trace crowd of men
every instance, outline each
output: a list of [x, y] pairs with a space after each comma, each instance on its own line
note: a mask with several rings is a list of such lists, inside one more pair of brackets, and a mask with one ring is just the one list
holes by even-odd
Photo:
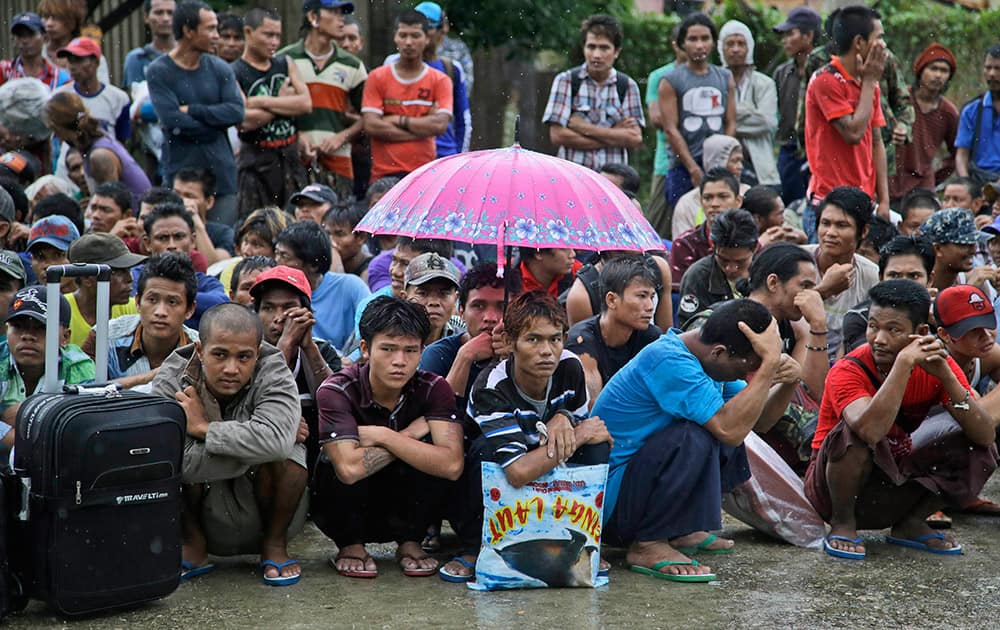
[[[754, 431], [803, 479], [803, 495], [831, 529], [823, 547], [832, 557], [864, 559], [860, 529], [892, 528], [886, 542], [940, 554], [961, 554], [948, 511], [1000, 512], [980, 491], [997, 465], [1000, 353], [995, 343], [1000, 223], [1000, 44], [984, 57], [985, 93], [959, 109], [944, 95], [958, 67], [953, 52], [933, 42], [911, 63], [887, 51], [880, 14], [861, 5], [839, 9], [825, 19], [808, 7], [794, 8], [778, 27], [787, 59], [768, 77], [748, 25], [693, 13], [670, 34], [676, 58], [650, 74], [644, 100], [635, 80], [614, 69], [625, 35], [611, 15], [591, 15], [579, 28], [584, 63], [556, 75], [542, 118], [561, 157], [601, 173], [635, 200], [641, 179], [627, 161], [652, 123], [658, 142], [647, 214], [664, 247], [646, 254], [523, 247], [505, 280], [484, 253], [446, 241], [356, 233], [363, 215], [406, 175], [437, 158], [469, 151], [473, 60], [438, 3], [423, 2], [395, 17], [394, 52], [370, 72], [359, 57], [366, 45], [348, 0], [304, 0], [299, 40], [285, 45], [280, 15], [262, 7], [220, 16], [199, 0], [145, 0], [150, 43], [128, 53], [116, 87], [98, 38], [85, 28], [86, 2], [41, 0], [37, 11], [12, 17], [13, 57], [0, 62], [0, 92], [27, 84], [48, 94], [37, 115], [52, 133], [43, 140], [12, 126], [0, 130], [0, 303], [9, 305], [0, 351], [0, 435], [12, 448], [18, 408], [44, 378], [45, 319], [60, 318], [59, 380], [69, 385], [94, 380], [97, 287], [93, 279], [64, 280], [58, 314], [48, 312], [40, 284], [49, 265], [83, 262], [112, 267], [109, 377], [119, 385], [175, 399], [186, 412], [182, 578], [211, 573], [212, 556], [259, 553], [263, 581], [277, 586], [297, 583], [302, 569], [286, 547], [308, 518], [337, 545], [329, 565], [342, 576], [373, 579], [380, 571], [365, 545], [394, 540], [403, 574], [472, 581], [483, 528], [481, 461], [497, 462], [517, 488], [560, 465], [609, 464], [602, 540], [625, 549], [630, 569], [663, 580], [706, 583], [717, 576], [692, 556], [734, 553], [734, 542], [720, 537], [722, 497], [751, 476], [744, 440]], [[459, 542], [442, 564], [441, 522], [448, 521]]]

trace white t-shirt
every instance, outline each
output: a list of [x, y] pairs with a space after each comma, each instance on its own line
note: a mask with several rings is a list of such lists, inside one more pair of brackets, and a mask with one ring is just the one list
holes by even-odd
[[[879, 270], [877, 265], [859, 254], [854, 254], [853, 264], [855, 273], [854, 280], [845, 291], [824, 300], [828, 330], [827, 341], [829, 345], [828, 355], [833, 359], [843, 344], [843, 320], [847, 312], [868, 298], [868, 290], [879, 282]], [[819, 245], [813, 244], [801, 246], [812, 254], [818, 269], [817, 250]]]

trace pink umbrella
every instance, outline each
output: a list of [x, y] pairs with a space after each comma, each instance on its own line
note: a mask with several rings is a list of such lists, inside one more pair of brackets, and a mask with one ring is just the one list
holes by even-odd
[[434, 238], [497, 246], [498, 274], [502, 274], [505, 246], [639, 251], [664, 250], [664, 245], [641, 211], [612, 183], [594, 171], [562, 159], [524, 149], [516, 144], [509, 148], [459, 154], [435, 160], [411, 173], [395, 186], [371, 209], [357, 226], [357, 230], [377, 234], [394, 234], [420, 238]]

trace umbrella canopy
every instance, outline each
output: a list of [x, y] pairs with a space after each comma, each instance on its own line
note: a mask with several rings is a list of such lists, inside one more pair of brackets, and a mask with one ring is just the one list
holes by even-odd
[[562, 159], [513, 146], [509, 148], [458, 154], [436, 160], [416, 170], [391, 189], [363, 218], [355, 230], [378, 234], [388, 234], [462, 241], [477, 244], [496, 244], [498, 265], [502, 270], [504, 246], [640, 251], [663, 250], [663, 244], [640, 210], [612, 183], [594, 171]]

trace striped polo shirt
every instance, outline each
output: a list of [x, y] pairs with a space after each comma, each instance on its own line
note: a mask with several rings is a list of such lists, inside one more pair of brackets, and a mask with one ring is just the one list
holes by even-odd
[[[298, 130], [314, 145], [320, 144], [327, 138], [349, 127], [351, 123], [345, 116], [347, 110], [360, 115], [362, 95], [367, 73], [363, 63], [356, 57], [336, 46], [332, 55], [323, 68], [318, 70], [304, 48], [305, 41], [301, 40], [279, 51], [278, 55], [287, 55], [293, 59], [309, 89], [313, 107], [312, 113], [297, 119]], [[319, 161], [325, 169], [352, 180], [351, 143], [346, 143], [333, 155], [320, 155]]]

